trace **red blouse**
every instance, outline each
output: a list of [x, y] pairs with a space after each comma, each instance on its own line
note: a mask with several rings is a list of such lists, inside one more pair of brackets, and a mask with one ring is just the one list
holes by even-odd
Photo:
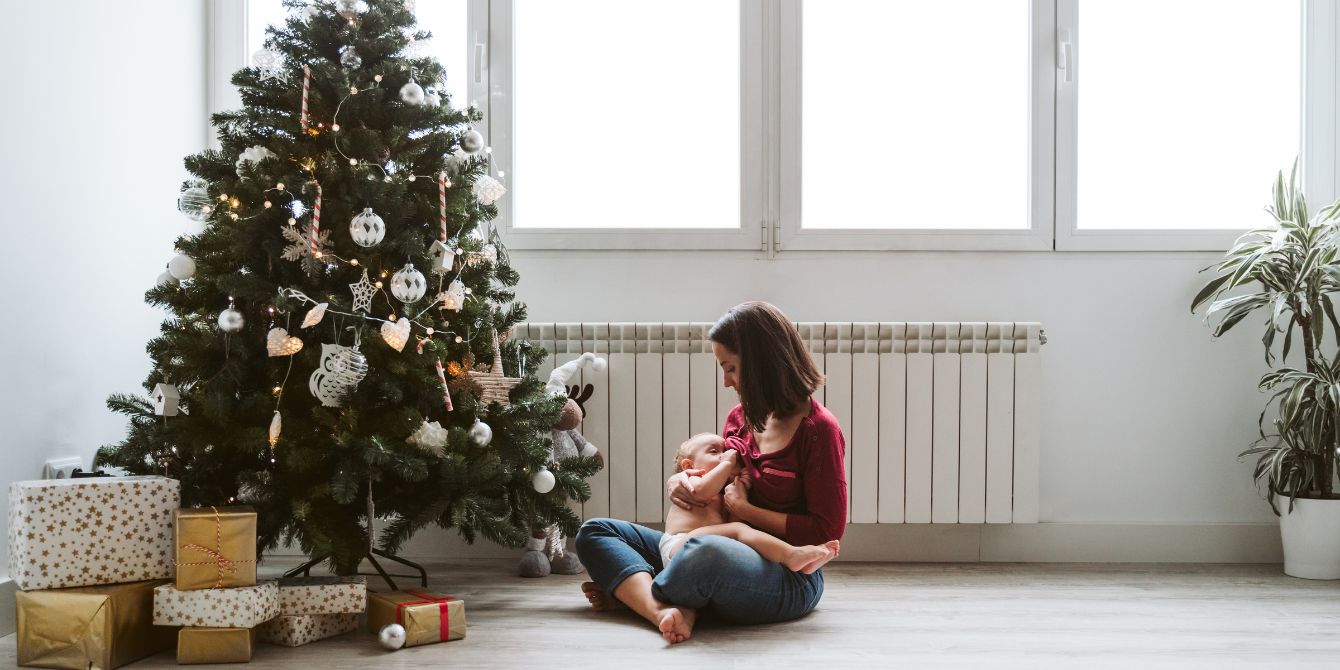
[[844, 463], [845, 439], [836, 418], [824, 407], [811, 398], [811, 411], [797, 429], [790, 443], [781, 449], [765, 454], [760, 452], [750, 428], [744, 418], [741, 406], [737, 405], [727, 417], [723, 431], [727, 447], [737, 449], [752, 480], [749, 498], [752, 505], [787, 514], [784, 540], [794, 545], [811, 545], [841, 538], [845, 532], [847, 505], [847, 486]]

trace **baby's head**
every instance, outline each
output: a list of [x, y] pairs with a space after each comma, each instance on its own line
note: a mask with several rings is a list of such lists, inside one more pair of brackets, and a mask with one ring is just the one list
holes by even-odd
[[676, 473], [688, 469], [710, 469], [714, 467], [720, 462], [725, 451], [724, 440], [718, 435], [711, 433], [701, 433], [690, 438], [681, 444], [676, 454]]

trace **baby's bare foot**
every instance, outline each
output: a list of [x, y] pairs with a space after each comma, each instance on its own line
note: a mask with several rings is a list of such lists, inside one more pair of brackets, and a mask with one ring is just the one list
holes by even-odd
[[589, 581], [583, 583], [581, 586], [582, 591], [595, 611], [602, 611], [615, 608], [619, 604], [617, 600], [612, 598], [607, 594], [594, 582]]
[[820, 568], [838, 555], [840, 547], [838, 540], [833, 540], [821, 545], [812, 547], [821, 551], [822, 553], [812, 561], [803, 566], [797, 570], [805, 574], [811, 574]]
[[819, 545], [808, 545], [794, 548], [783, 564], [789, 569], [793, 571], [801, 571], [806, 567], [818, 560], [831, 558], [831, 554], [826, 547]]
[[696, 617], [696, 613], [693, 609], [669, 607], [661, 611], [658, 627], [665, 640], [671, 644], [683, 642], [690, 638], [692, 630]]

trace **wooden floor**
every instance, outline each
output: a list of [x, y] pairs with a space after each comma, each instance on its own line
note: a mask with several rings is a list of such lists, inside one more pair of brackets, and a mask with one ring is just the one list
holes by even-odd
[[[831, 564], [827, 569], [827, 589], [819, 608], [804, 619], [783, 624], [748, 627], [703, 626], [689, 642], [668, 648], [653, 628], [627, 612], [590, 612], [578, 589], [583, 576], [515, 577], [511, 563], [488, 560], [431, 564], [432, 587], [466, 600], [469, 626], [465, 640], [391, 652], [381, 651], [373, 636], [361, 632], [293, 649], [260, 645], [251, 668], [526, 668], [793, 667], [811, 662], [816, 669], [835, 667], [1208, 668], [1340, 667], [1340, 583], [1306, 581], [1283, 576], [1278, 565], [986, 564]], [[15, 665], [14, 636], [0, 639], [0, 667]], [[169, 653], [133, 665], [136, 669], [176, 667]]]

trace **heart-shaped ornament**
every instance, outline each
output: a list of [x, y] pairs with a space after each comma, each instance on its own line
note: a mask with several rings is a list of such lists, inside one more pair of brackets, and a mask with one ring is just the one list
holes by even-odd
[[297, 337], [290, 336], [286, 329], [276, 327], [267, 332], [267, 350], [269, 356], [274, 357], [290, 356], [302, 350], [304, 341]]
[[403, 350], [409, 338], [411, 329], [410, 320], [407, 318], [401, 318], [393, 322], [387, 322], [382, 324], [380, 331], [384, 341], [398, 352]]

